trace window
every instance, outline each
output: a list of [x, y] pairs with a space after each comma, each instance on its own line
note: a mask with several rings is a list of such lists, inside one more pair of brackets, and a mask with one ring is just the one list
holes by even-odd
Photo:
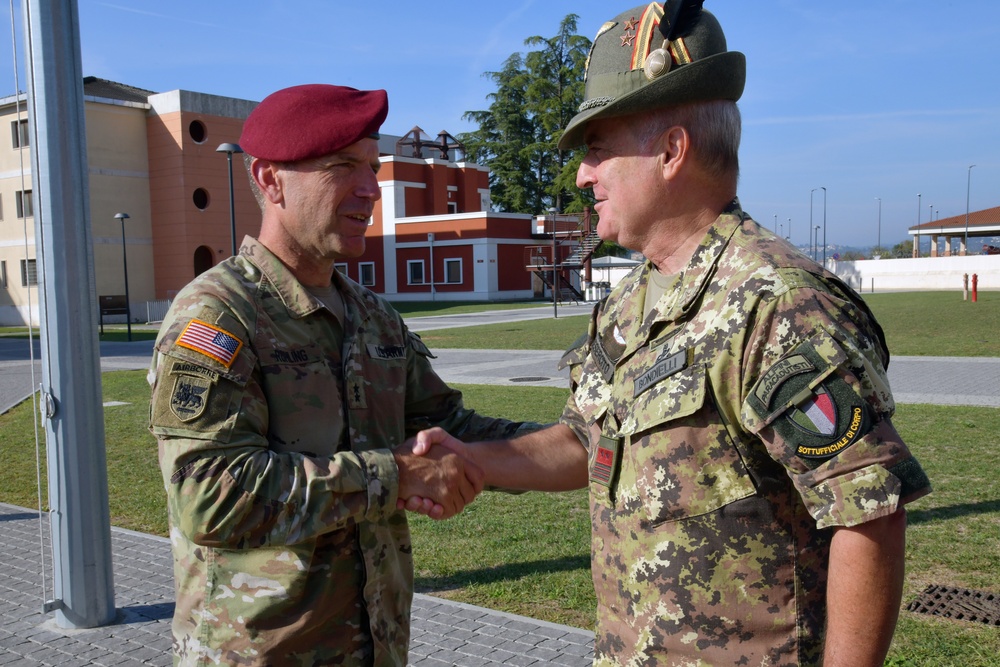
[[447, 205], [449, 214], [458, 214], [458, 204], [455, 202], [448, 202]]
[[0, 287], [5, 289], [8, 287], [6, 261], [4, 260], [0, 260]]
[[420, 285], [425, 284], [424, 273], [424, 260], [407, 260], [408, 285]]
[[27, 260], [20, 260], [21, 276], [21, 286], [24, 287], [37, 285], [36, 260], [34, 259]]
[[194, 190], [192, 197], [192, 201], [199, 210], [205, 210], [209, 204], [209, 193], [203, 188], [198, 188]]
[[30, 145], [29, 138], [28, 122], [26, 118], [21, 120], [16, 120], [11, 122], [12, 140], [12, 145], [14, 149], [26, 147]]
[[335, 270], [344, 276], [349, 278], [348, 264], [344, 263], [335, 263]]
[[207, 129], [204, 123], [199, 120], [194, 120], [189, 125], [189, 135], [195, 143], [201, 144], [207, 139]]
[[454, 284], [460, 284], [462, 281], [462, 260], [457, 258], [455, 259], [445, 259], [444, 262], [445, 283]]
[[359, 281], [362, 286], [370, 287], [375, 285], [375, 267], [373, 262], [363, 262], [359, 264]]
[[15, 199], [17, 218], [25, 218], [33, 216], [32, 190], [26, 190], [24, 191], [17, 191], [15, 194]]

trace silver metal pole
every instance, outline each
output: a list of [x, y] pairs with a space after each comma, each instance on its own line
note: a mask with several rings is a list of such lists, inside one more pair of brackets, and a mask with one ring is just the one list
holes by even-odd
[[969, 249], [968, 242], [969, 214], [971, 182], [971, 169], [977, 165], [973, 165], [968, 166], [967, 187], [967, 204], [965, 220], [964, 247], [964, 254], [968, 255]]
[[824, 193], [823, 226], [823, 265], [826, 269], [826, 254], [827, 248], [826, 231], [827, 189], [825, 186], [820, 186]]
[[53, 599], [45, 603], [45, 612], [55, 610], [58, 625], [65, 628], [90, 628], [113, 622], [115, 613], [99, 351], [96, 293], [90, 220], [78, 8], [75, 0], [28, 0], [25, 22], [29, 40], [29, 116], [33, 130], [32, 175], [38, 205], [35, 210], [36, 252], [42, 264], [41, 331], [43, 376], [42, 399], [46, 436], [53, 559]]

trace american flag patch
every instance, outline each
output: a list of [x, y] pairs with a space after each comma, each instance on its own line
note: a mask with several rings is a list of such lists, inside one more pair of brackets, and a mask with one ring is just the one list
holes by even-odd
[[232, 363], [243, 344], [241, 340], [222, 329], [194, 318], [186, 327], [177, 341], [178, 346], [196, 351], [220, 362], [228, 369]]

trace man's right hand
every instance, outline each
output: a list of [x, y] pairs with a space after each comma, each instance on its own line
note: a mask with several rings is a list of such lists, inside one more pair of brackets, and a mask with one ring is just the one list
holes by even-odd
[[[392, 450], [399, 472], [399, 498], [406, 508], [422, 512], [435, 519], [446, 519], [458, 514], [483, 490], [485, 475], [478, 466], [451, 450], [441, 446], [425, 446], [417, 454], [411, 441]], [[407, 500], [419, 499], [419, 508], [411, 508]]]

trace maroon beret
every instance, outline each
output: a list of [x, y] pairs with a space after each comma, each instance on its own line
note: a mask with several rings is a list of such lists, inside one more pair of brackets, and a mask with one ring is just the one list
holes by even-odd
[[283, 89], [269, 95], [253, 110], [245, 121], [239, 143], [244, 152], [255, 157], [277, 162], [293, 162], [331, 154], [349, 146], [366, 137], [378, 137], [377, 132], [387, 116], [388, 106], [387, 94], [385, 90], [363, 91], [348, 87], [320, 84], [306, 84]]

